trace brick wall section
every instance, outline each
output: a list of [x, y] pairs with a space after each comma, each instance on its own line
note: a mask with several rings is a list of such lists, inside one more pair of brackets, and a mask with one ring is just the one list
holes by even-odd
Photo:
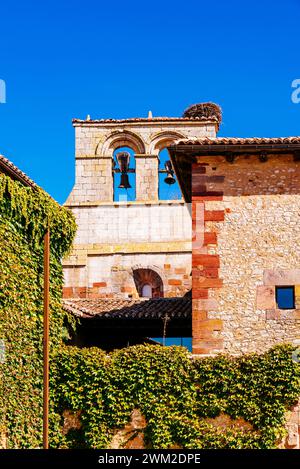
[[223, 181], [222, 177], [207, 176], [205, 163], [193, 164], [192, 173], [192, 208], [193, 248], [192, 271], [193, 313], [192, 325], [193, 333], [193, 354], [206, 354], [222, 349], [222, 340], [219, 333], [222, 329], [222, 321], [220, 318], [212, 319], [208, 317], [208, 312], [212, 309], [216, 309], [216, 301], [211, 298], [211, 290], [222, 288], [222, 280], [219, 276], [220, 259], [216, 251], [218, 236], [215, 230], [212, 231], [207, 228], [207, 222], [212, 221], [220, 221], [224, 220], [224, 210], [206, 210], [206, 201], [223, 200], [223, 194], [222, 190], [209, 190], [206, 183], [218, 183]]
[[[137, 298], [139, 297], [134, 280], [132, 269], [121, 264], [117, 266], [112, 266], [107, 277], [102, 281], [100, 280], [87, 285], [80, 284], [80, 278], [75, 286], [65, 286], [63, 289], [63, 298], [88, 298], [92, 299], [99, 298]], [[190, 255], [178, 255], [174, 254], [170, 256], [170, 263], [163, 264], [163, 258], [158, 258], [162, 267], [160, 274], [163, 281], [163, 297], [183, 297], [191, 288], [191, 268], [189, 260]], [[75, 275], [70, 283], [75, 283]], [[147, 266], [146, 261], [141, 267]], [[171, 263], [172, 256], [175, 263]], [[101, 279], [101, 272], [98, 277]], [[184, 259], [186, 264], [184, 267]], [[99, 264], [102, 264], [100, 259]]]

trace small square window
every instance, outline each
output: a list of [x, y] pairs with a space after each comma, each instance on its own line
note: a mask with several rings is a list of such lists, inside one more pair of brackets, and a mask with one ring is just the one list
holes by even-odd
[[276, 299], [277, 307], [280, 309], [294, 309], [295, 307], [295, 290], [294, 286], [287, 286], [279, 287], [280, 286], [276, 287]]

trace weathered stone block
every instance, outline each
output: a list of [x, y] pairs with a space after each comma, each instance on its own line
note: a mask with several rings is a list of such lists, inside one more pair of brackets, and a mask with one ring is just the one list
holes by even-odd
[[[201, 321], [198, 325], [198, 330], [206, 329], [207, 330], [214, 331], [218, 331], [222, 330], [223, 326], [223, 321], [220, 319], [208, 319]], [[197, 331], [195, 331], [195, 334], [197, 334]]]
[[126, 293], [132, 293], [134, 290], [134, 288], [130, 286], [122, 286], [121, 288], [121, 292]]
[[198, 324], [204, 320], [207, 320], [207, 311], [202, 310], [198, 310], [193, 307], [192, 320], [193, 326], [193, 330], [196, 330]]
[[295, 305], [296, 309], [300, 309], [300, 285], [296, 285], [295, 288]]
[[195, 267], [199, 265], [205, 267], [219, 267], [220, 265], [220, 260], [218, 255], [214, 255], [198, 254], [194, 255], [193, 256], [192, 263]]
[[186, 273], [186, 269], [184, 268], [175, 268], [175, 274], [184, 274]]
[[266, 310], [266, 320], [274, 320], [272, 319], [279, 320], [281, 317], [281, 311], [277, 309], [273, 309], [271, 310]]
[[213, 278], [200, 277], [196, 278], [193, 278], [192, 281], [192, 285], [193, 289], [196, 288], [196, 289], [200, 287], [201, 288], [219, 288], [223, 286], [223, 280], [218, 278]]
[[299, 425], [296, 423], [292, 423], [294, 424], [289, 424], [287, 427], [288, 433], [287, 442], [287, 446], [299, 448]]
[[168, 282], [169, 285], [177, 286], [182, 285], [182, 280], [176, 279], [169, 279]]
[[196, 299], [208, 299], [208, 289], [201, 288], [197, 288], [192, 290], [192, 296], [193, 300]]
[[193, 354], [209, 354], [222, 351], [223, 347], [223, 340], [221, 339], [214, 339], [206, 340], [194, 337], [193, 338], [193, 348], [192, 350]]
[[204, 269], [193, 268], [192, 273], [192, 275], [194, 279], [202, 277], [209, 278], [218, 278], [219, 276], [219, 269], [217, 268], [202, 268]]
[[216, 311], [219, 309], [219, 305], [217, 300], [213, 298], [209, 298], [211, 299], [193, 299], [193, 315], [197, 310], [212, 311], [212, 310]]
[[291, 286], [300, 284], [300, 269], [293, 269], [291, 270], [265, 270], [264, 273], [264, 284], [267, 285], [283, 286], [287, 286], [291, 285]]
[[105, 282], [94, 282], [93, 285], [93, 287], [98, 287], [100, 288], [107, 287], [107, 283]]
[[275, 287], [273, 286], [258, 286], [257, 288], [256, 301], [256, 308], [260, 310], [271, 310], [276, 308], [275, 291]]

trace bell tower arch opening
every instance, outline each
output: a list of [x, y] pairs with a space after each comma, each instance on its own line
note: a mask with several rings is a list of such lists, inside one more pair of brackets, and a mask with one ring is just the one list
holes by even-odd
[[182, 200], [182, 194], [177, 180], [170, 160], [170, 156], [167, 148], [163, 148], [163, 149], [159, 151], [159, 175], [158, 192], [159, 200]]
[[158, 156], [158, 196], [159, 200], [182, 200], [182, 194], [178, 183], [176, 179], [175, 175], [167, 148], [169, 145], [173, 144], [176, 140], [184, 138], [184, 134], [180, 132], [172, 130], [159, 132], [153, 137], [150, 146], [150, 152], [153, 154]]
[[136, 167], [135, 154], [133, 149], [128, 146], [122, 146], [116, 148], [113, 153], [113, 197], [114, 201], [136, 201]]

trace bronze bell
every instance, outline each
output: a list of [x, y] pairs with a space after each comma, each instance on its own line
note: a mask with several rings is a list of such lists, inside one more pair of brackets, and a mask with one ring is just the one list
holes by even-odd
[[129, 167], [130, 156], [129, 152], [123, 151], [125, 152], [119, 152], [116, 156], [120, 169], [120, 170], [122, 173], [126, 173], [128, 171]]
[[132, 187], [130, 184], [128, 174], [126, 173], [121, 173], [121, 177], [119, 186], [118, 187], [118, 188], [123, 189], [128, 189]]
[[127, 189], [131, 188], [131, 186], [129, 182], [129, 178], [127, 172], [129, 170], [129, 166], [130, 156], [129, 152], [124, 151], [117, 154], [117, 160], [119, 164], [121, 175], [120, 183], [118, 187], [118, 188], [123, 189]]
[[169, 185], [171, 185], [175, 183], [176, 181], [174, 177], [174, 171], [172, 167], [172, 164], [170, 160], [169, 160], [165, 162], [165, 168], [167, 173], [167, 177], [164, 180], [165, 183]]

